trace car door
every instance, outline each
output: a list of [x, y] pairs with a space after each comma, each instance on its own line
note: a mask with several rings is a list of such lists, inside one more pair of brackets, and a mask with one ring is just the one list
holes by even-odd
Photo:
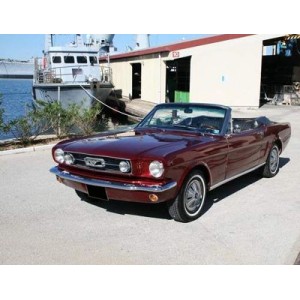
[[227, 136], [228, 146], [228, 155], [227, 162], [226, 179], [228, 179], [242, 173], [259, 165], [261, 149], [263, 144], [263, 131], [258, 129], [252, 129], [254, 130], [249, 130], [238, 133], [233, 133]]

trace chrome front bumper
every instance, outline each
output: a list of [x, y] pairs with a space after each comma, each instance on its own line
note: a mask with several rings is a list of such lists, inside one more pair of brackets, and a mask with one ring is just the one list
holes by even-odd
[[171, 182], [164, 185], [153, 185], [131, 184], [117, 182], [113, 182], [102, 180], [96, 179], [92, 179], [81, 177], [82, 176], [73, 175], [66, 171], [62, 171], [56, 166], [52, 168], [51, 167], [50, 172], [54, 174], [58, 177], [64, 179], [88, 185], [114, 189], [130, 191], [141, 191], [155, 193], [161, 193], [169, 190], [177, 186], [177, 182]]

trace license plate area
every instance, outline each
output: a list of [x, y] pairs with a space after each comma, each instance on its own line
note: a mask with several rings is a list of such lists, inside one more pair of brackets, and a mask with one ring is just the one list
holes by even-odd
[[87, 186], [88, 194], [90, 197], [103, 200], [108, 201], [108, 199], [105, 188], [103, 187], [93, 186], [89, 186], [89, 185]]

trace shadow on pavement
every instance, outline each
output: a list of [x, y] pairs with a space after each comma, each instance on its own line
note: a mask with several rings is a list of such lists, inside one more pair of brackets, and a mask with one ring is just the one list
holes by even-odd
[[[104, 201], [91, 198], [87, 199], [81, 199], [86, 202], [97, 207], [105, 209], [110, 212], [122, 215], [136, 215], [153, 218], [168, 219], [172, 218], [169, 216], [166, 203], [150, 204], [131, 202], [118, 201], [114, 200], [110, 201]], [[202, 215], [208, 212], [213, 205], [213, 204], [217, 203], [239, 191], [244, 188], [262, 179], [260, 172], [258, 170], [245, 175], [238, 178], [227, 183], [208, 193], [205, 205], [204, 204]], [[279, 167], [281, 168], [285, 166], [291, 160], [288, 158], [280, 158]]]
[[[261, 170], [259, 169], [250, 173], [240, 177], [225, 184], [216, 189], [209, 192], [207, 196], [207, 200], [202, 215], [206, 213], [213, 205], [215, 203], [217, 203], [230, 196], [242, 189], [262, 179]], [[280, 157], [279, 166], [280, 169], [286, 165], [290, 160], [291, 159], [287, 158]]]
[[153, 218], [167, 219], [171, 219], [168, 213], [167, 208], [165, 203], [151, 204], [140, 203], [132, 202], [127, 202], [114, 200], [110, 201], [104, 201], [95, 199], [83, 200], [88, 203], [107, 210], [109, 212], [110, 212], [122, 215], [136, 215]]

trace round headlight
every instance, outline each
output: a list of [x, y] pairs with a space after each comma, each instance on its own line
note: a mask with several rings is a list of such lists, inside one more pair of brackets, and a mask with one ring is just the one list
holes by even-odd
[[121, 172], [126, 173], [128, 173], [130, 170], [130, 165], [128, 161], [121, 161], [119, 164], [119, 168]]
[[59, 163], [63, 163], [64, 161], [64, 151], [61, 149], [59, 148], [55, 150], [54, 153], [54, 157], [55, 161], [57, 161]]
[[67, 153], [67, 154], [64, 155], [64, 160], [65, 164], [66, 164], [70, 165], [74, 163], [75, 160], [72, 154]]
[[164, 168], [162, 163], [158, 161], [154, 161], [150, 163], [149, 168], [150, 173], [153, 177], [157, 178], [161, 177], [164, 171]]

